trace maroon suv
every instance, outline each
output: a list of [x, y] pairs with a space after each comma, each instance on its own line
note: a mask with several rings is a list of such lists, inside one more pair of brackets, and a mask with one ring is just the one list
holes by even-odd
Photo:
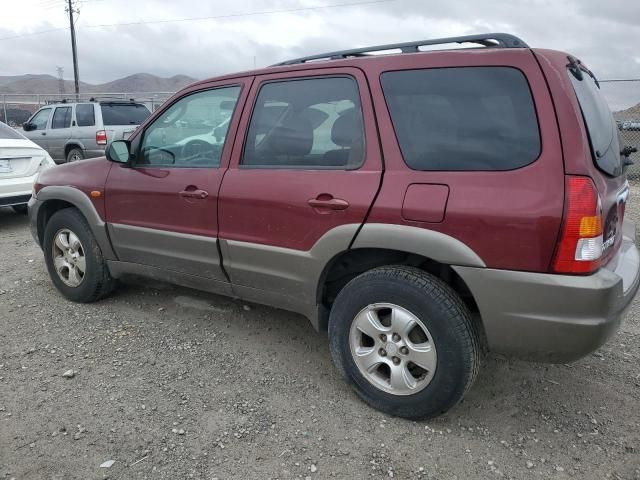
[[[374, 47], [305, 57], [263, 69], [197, 82], [174, 95], [126, 141], [113, 141], [104, 158], [64, 165], [40, 174], [30, 203], [31, 231], [42, 248], [53, 283], [70, 301], [93, 302], [110, 293], [121, 275], [136, 274], [291, 310], [307, 316], [317, 330], [328, 330], [331, 353], [338, 369], [366, 402], [390, 414], [413, 418], [433, 417], [456, 404], [474, 381], [484, 350], [540, 361], [568, 362], [595, 350], [615, 332], [639, 285], [639, 257], [635, 245], [635, 226], [622, 220], [629, 191], [624, 171], [629, 163], [595, 76], [578, 59], [561, 52], [529, 48], [522, 40], [507, 34], [487, 34]], [[478, 48], [423, 52], [420, 47], [454, 42], [478, 44]]]

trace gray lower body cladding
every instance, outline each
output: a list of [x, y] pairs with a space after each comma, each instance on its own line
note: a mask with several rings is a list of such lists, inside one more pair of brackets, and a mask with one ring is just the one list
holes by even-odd
[[635, 226], [627, 224], [620, 249], [614, 258], [604, 267], [591, 276], [574, 276], [463, 267], [454, 267], [470, 288], [480, 311], [490, 350], [507, 355], [528, 360], [547, 362], [566, 362], [576, 360], [599, 348], [616, 332], [639, 287], [640, 281], [638, 252], [635, 245]]

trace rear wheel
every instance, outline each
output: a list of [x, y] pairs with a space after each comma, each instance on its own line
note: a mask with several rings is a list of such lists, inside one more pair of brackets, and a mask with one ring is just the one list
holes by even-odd
[[375, 408], [389, 414], [414, 419], [421, 419], [436, 416], [447, 411], [457, 403], [471, 386], [478, 372], [481, 352], [477, 333], [467, 308], [455, 292], [445, 283], [436, 277], [413, 267], [395, 266], [374, 269], [355, 278], [342, 289], [335, 301], [330, 314], [329, 327], [330, 348], [334, 362], [347, 381], [361, 398]]
[[89, 226], [84, 217], [74, 208], [68, 208], [56, 212], [47, 223], [44, 234], [43, 247], [46, 265], [53, 283], [64, 296], [73, 301], [85, 303], [95, 301], [108, 295], [113, 289], [115, 285], [115, 281], [111, 276], [101, 251]]
[[84, 155], [81, 149], [77, 148], [72, 148], [68, 153], [66, 159], [67, 163], [77, 161], [84, 159]]

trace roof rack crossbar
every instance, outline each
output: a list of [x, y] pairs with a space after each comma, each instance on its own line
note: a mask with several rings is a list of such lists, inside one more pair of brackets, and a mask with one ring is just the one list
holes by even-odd
[[503, 48], [528, 48], [528, 45], [521, 39], [513, 35], [505, 33], [489, 33], [472, 35], [443, 38], [392, 44], [372, 46], [368, 47], [324, 53], [290, 60], [278, 63], [272, 66], [283, 66], [303, 63], [315, 60], [330, 60], [343, 59], [349, 57], [360, 57], [370, 55], [374, 52], [389, 50], [399, 50], [403, 53], [416, 53], [420, 51], [419, 47], [424, 46], [457, 43], [459, 44], [468, 43], [475, 43], [486, 47]]

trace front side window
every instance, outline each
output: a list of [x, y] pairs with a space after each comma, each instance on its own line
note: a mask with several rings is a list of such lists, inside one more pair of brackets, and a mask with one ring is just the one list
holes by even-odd
[[52, 129], [69, 128], [71, 124], [71, 107], [57, 107], [54, 113], [51, 126]]
[[222, 151], [231, 119], [240, 93], [240, 86], [230, 86], [191, 94], [181, 99], [170, 107], [157, 118], [145, 131], [140, 150], [139, 160], [135, 163], [142, 165], [186, 167], [219, 167]]
[[34, 116], [29, 122], [35, 126], [35, 130], [42, 130], [46, 129], [47, 125], [51, 112], [51, 108], [46, 108], [37, 112]]
[[88, 126], [95, 126], [95, 119], [94, 104], [76, 104], [76, 118], [77, 126], [81, 127]]
[[541, 146], [538, 124], [532, 97], [526, 78], [518, 69], [507, 67], [454, 67], [389, 72], [382, 74], [381, 79], [385, 98], [403, 157], [409, 167], [416, 170], [439, 171], [461, 171], [470, 170], [489, 171], [510, 170], [522, 167], [535, 161], [539, 155]]
[[265, 83], [260, 89], [251, 119], [241, 164], [248, 167], [320, 169], [324, 168], [347, 169], [360, 167], [364, 159], [364, 139], [362, 115], [358, 89], [354, 79], [347, 77], [330, 77]]

